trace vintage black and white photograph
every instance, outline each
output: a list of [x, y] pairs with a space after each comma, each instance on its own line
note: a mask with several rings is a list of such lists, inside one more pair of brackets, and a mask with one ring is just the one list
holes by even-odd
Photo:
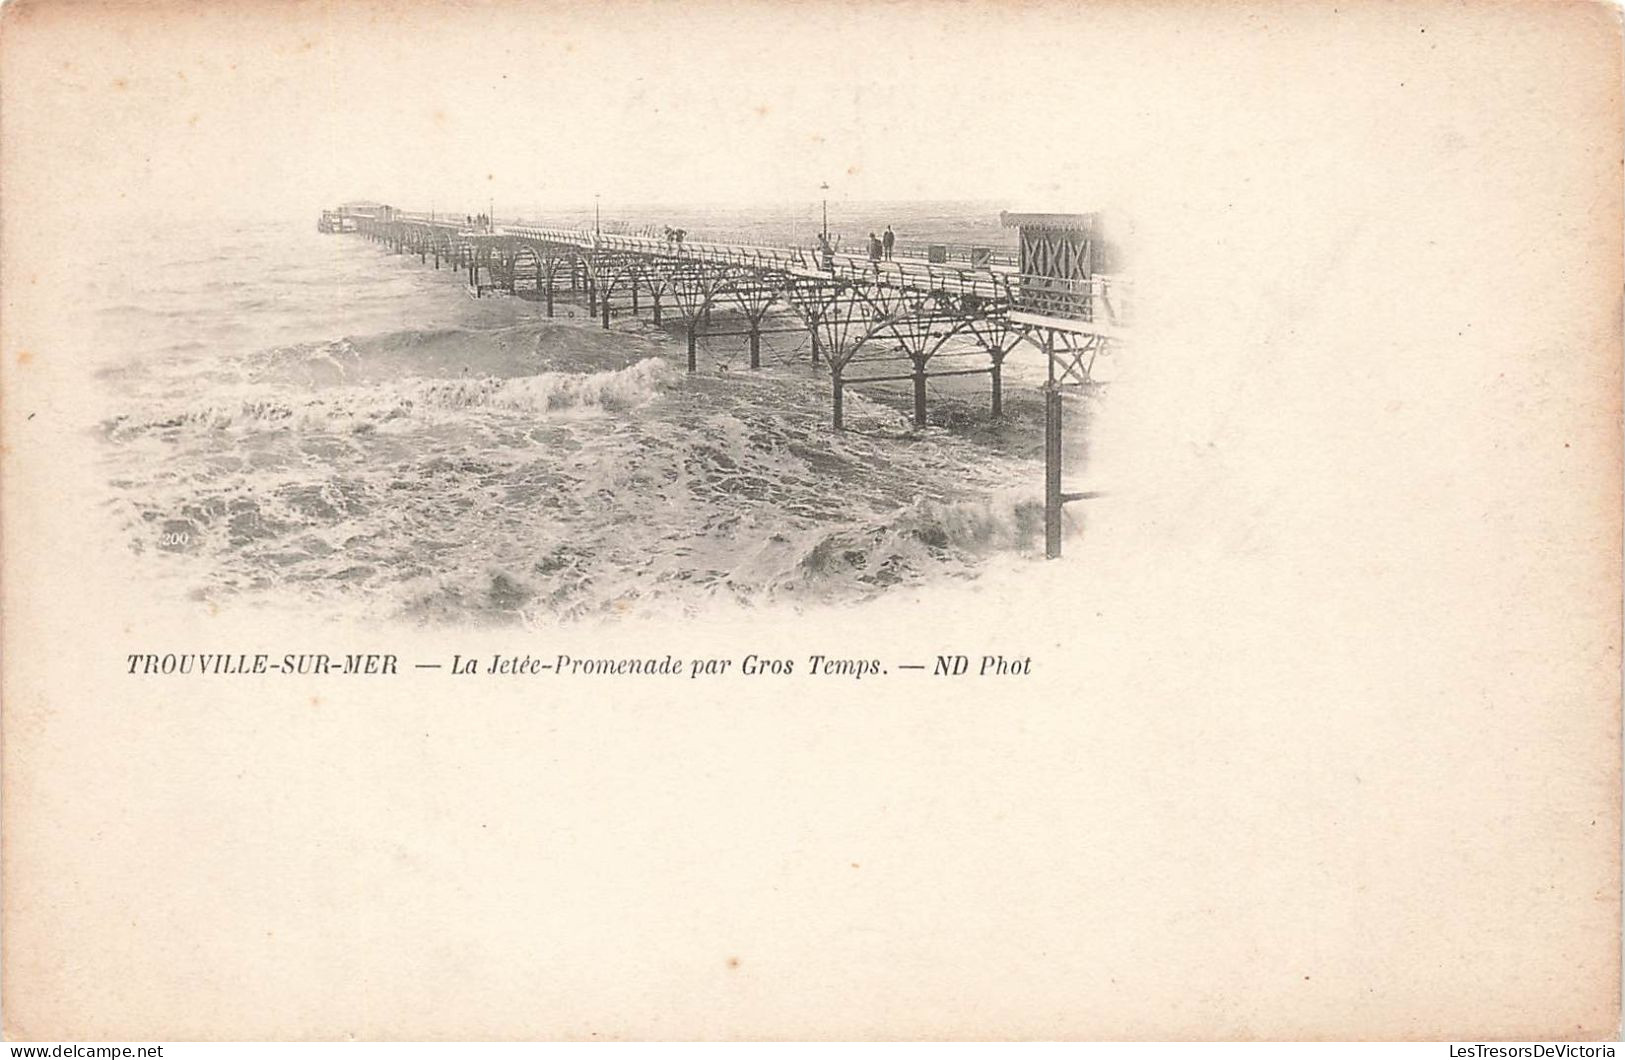
[[[453, 623], [538, 622], [639, 611], [694, 612], [711, 602], [862, 601], [894, 586], [983, 575], [1002, 561], [1057, 555], [1081, 525], [1064, 504], [1082, 499], [1089, 407], [1104, 398], [1109, 360], [1128, 335], [1133, 294], [1119, 246], [1101, 212], [1008, 212], [1005, 201], [856, 200], [852, 188], [931, 188], [911, 162], [898, 173], [786, 182], [803, 203], [695, 202], [547, 201], [547, 187], [642, 185], [635, 158], [615, 149], [593, 170], [557, 172], [540, 155], [517, 161], [524, 175], [468, 182], [469, 194], [404, 206], [361, 200], [338, 201], [311, 216], [143, 230], [88, 285], [114, 411], [103, 423], [114, 518], [136, 564], [170, 593], [218, 605], [261, 604]], [[726, 105], [684, 109], [679, 99], [672, 123], [772, 122]], [[455, 161], [427, 160], [407, 183], [427, 190], [452, 181]], [[731, 168], [726, 147], [698, 142], [706, 167]], [[831, 154], [807, 146], [808, 166]]]
[[[1007, 109], [1030, 121], [1050, 105], [1005, 100], [989, 70], [1023, 55], [1045, 14], [967, 34], [918, 31], [925, 21], [830, 8], [789, 15], [805, 39], [761, 29], [783, 13], [744, 8], [745, 31], [710, 32], [720, 13], [651, 9], [649, 26], [589, 18], [579, 31], [503, 11], [516, 36], [498, 42], [473, 19], [447, 21], [441, 33], [387, 38], [415, 55], [380, 68], [377, 24], [301, 40], [322, 54], [313, 67], [354, 81], [342, 97], [267, 70], [266, 94], [244, 90], [184, 118], [192, 149], [148, 164], [198, 171], [200, 159], [251, 149], [256, 177], [190, 181], [182, 201], [148, 204], [89, 232], [77, 287], [105, 415], [99, 426], [109, 491], [103, 515], [155, 594], [209, 606], [473, 625], [702, 612], [708, 607], [867, 601], [896, 587], [979, 578], [1080, 542], [1088, 501], [1106, 491], [1089, 480], [1090, 421], [1133, 329], [1132, 217], [1124, 200], [1125, 157], [1104, 157], [1077, 174], [1023, 161], [1046, 152], [1046, 133], [1003, 118]], [[480, 57], [453, 75], [436, 65], [448, 51]]]

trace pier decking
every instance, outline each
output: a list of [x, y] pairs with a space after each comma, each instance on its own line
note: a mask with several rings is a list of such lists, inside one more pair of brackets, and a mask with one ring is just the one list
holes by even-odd
[[[1005, 214], [1003, 221], [1022, 230], [1019, 256], [933, 246], [924, 255], [880, 260], [818, 248], [724, 243], [521, 224], [474, 223], [382, 208], [324, 214], [322, 231], [354, 231], [428, 263], [460, 270], [476, 295], [499, 292], [535, 298], [550, 318], [560, 295], [584, 301], [589, 314], [608, 329], [614, 316], [647, 312], [656, 326], [676, 322], [686, 331], [688, 371], [697, 370], [698, 339], [736, 335], [746, 340], [751, 369], [761, 368], [760, 342], [771, 311], [788, 311], [810, 338], [812, 363], [830, 372], [833, 427], [844, 429], [843, 390], [859, 383], [913, 382], [913, 423], [927, 423], [927, 382], [934, 377], [988, 375], [992, 416], [1002, 414], [1004, 360], [1024, 340], [1046, 357], [1046, 551], [1051, 558], [1060, 555], [1062, 505], [1097, 493], [1062, 489], [1062, 390], [1089, 384], [1096, 356], [1126, 341], [1131, 321], [1132, 286], [1114, 271], [1116, 253], [1103, 239], [1096, 215]], [[712, 308], [735, 309], [745, 322], [741, 333], [708, 331]]]

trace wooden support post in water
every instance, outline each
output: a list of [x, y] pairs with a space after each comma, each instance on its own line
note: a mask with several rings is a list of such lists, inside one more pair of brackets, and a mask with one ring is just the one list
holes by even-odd
[[835, 430], [839, 431], [844, 430], [843, 405], [843, 384], [841, 372], [838, 368], [832, 371], [833, 389], [833, 425]]
[[653, 322], [655, 326], [660, 326], [662, 322], [662, 314], [661, 297], [660, 293], [657, 289], [652, 295]]
[[1061, 474], [1062, 407], [1060, 388], [1051, 382], [1044, 387], [1045, 411], [1045, 532], [1046, 558], [1053, 559], [1061, 556], [1062, 505]]
[[924, 361], [916, 361], [913, 375], [914, 419], [914, 427], [919, 428], [925, 427], [927, 422], [926, 415], [926, 378]]
[[601, 300], [602, 323], [602, 327], [605, 331], [610, 329], [610, 322], [611, 308], [609, 294], [606, 290]]
[[760, 369], [760, 333], [759, 326], [753, 321], [749, 334], [749, 365], [751, 369]]
[[554, 304], [554, 291], [553, 276], [551, 272], [547, 276], [545, 291], [546, 313], [547, 317], [551, 318], [555, 315]]
[[631, 288], [631, 311], [635, 319], [639, 310], [639, 299], [638, 290], [639, 286], [635, 278]]
[[995, 356], [990, 370], [991, 386], [991, 416], [996, 419], [1002, 416], [1002, 386], [1001, 382], [1002, 366], [1002, 356]]
[[588, 302], [588, 311], [589, 317], [593, 316], [597, 314], [597, 294], [596, 287], [590, 275], [585, 280], [586, 291]]
[[811, 362], [816, 367], [820, 362], [820, 346], [818, 330], [819, 317], [812, 317], [809, 323], [809, 327], [811, 339]]
[[696, 371], [697, 363], [697, 353], [696, 334], [697, 318], [691, 317], [688, 322], [687, 329], [687, 371], [692, 372]]

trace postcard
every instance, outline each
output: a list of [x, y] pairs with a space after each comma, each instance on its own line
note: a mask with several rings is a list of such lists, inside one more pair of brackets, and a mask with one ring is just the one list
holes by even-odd
[[17, 0], [0, 9], [0, 606], [3, 610], [3, 1021], [10, 1040], [1587, 1040], [1619, 1034], [1622, 115], [1620, 13], [1604, 3], [657, 2], [524, 4], [311, 0], [213, 5]]

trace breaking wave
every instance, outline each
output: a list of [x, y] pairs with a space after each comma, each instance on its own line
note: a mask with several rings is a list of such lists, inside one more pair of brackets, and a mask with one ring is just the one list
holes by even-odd
[[416, 379], [374, 388], [347, 388], [305, 397], [259, 396], [145, 417], [119, 416], [103, 425], [106, 432], [116, 442], [149, 432], [180, 430], [225, 431], [297, 430], [302, 431], [361, 431], [385, 429], [427, 421], [448, 410], [490, 409], [539, 415], [569, 411], [616, 411], [634, 408], [652, 399], [668, 371], [665, 360], [652, 358], [619, 370], [591, 373], [548, 372], [533, 376], [504, 378]]

